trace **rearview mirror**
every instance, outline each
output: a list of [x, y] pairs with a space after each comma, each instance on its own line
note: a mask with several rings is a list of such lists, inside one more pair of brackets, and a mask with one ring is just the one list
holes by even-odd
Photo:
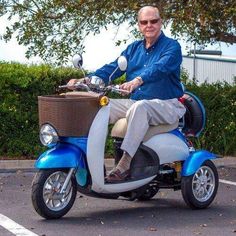
[[125, 56], [120, 56], [118, 59], [118, 66], [121, 71], [125, 71], [127, 68], [127, 60]]
[[82, 56], [83, 55], [77, 54], [73, 56], [72, 61], [73, 64], [75, 68], [80, 68], [80, 70], [83, 64], [83, 60]]

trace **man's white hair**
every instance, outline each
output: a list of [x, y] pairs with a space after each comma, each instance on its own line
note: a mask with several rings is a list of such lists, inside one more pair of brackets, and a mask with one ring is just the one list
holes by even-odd
[[156, 11], [157, 17], [160, 18], [160, 13], [158, 8], [157, 7], [149, 6], [145, 6], [141, 8], [138, 12], [138, 20], [139, 18], [141, 13], [146, 10], [152, 10]]

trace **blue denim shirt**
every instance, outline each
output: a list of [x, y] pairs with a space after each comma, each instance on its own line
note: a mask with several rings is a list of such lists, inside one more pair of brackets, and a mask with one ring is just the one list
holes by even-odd
[[[167, 37], [162, 32], [155, 43], [148, 49], [145, 48], [145, 40], [136, 41], [130, 44], [121, 54], [127, 58], [128, 64], [127, 70], [123, 72], [118, 69], [111, 78], [111, 81], [119, 77], [126, 72], [126, 81], [130, 81], [139, 76], [141, 77], [144, 83], [134, 91], [131, 93], [131, 99], [137, 100], [158, 98], [163, 100], [182, 97], [183, 91], [180, 81], [180, 67], [182, 59], [181, 47], [177, 41]], [[107, 64], [95, 71], [94, 75], [98, 76], [103, 79], [105, 83], [108, 83], [108, 78], [117, 67], [117, 58], [114, 62]]]

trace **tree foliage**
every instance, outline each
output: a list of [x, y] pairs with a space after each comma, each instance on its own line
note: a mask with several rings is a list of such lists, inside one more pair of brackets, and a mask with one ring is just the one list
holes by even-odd
[[165, 1], [161, 0], [152, 1], [150, 0], [132, 0], [126, 1], [122, 0], [118, 1], [110, 0], [18, 0], [0, 0], [0, 16], [7, 15], [8, 19], [13, 23], [8, 27], [2, 37], [5, 41], [9, 41], [15, 32], [17, 36], [18, 43], [28, 47], [26, 54], [27, 57], [37, 55], [44, 59], [54, 59], [59, 63], [64, 62], [68, 56], [83, 49], [83, 42], [85, 37], [90, 33], [95, 34], [99, 33], [101, 29], [106, 28], [111, 24], [118, 26], [124, 22], [128, 22], [131, 31], [135, 33], [136, 18], [137, 12], [142, 6], [147, 5], [158, 6], [161, 11], [165, 24], [171, 23], [171, 30], [173, 35], [177, 37], [186, 37], [190, 41], [202, 44], [207, 43], [213, 43], [220, 41], [231, 43], [236, 43], [236, 0], [206, 0], [202, 1], [192, 0], [182, 0], [178, 1], [170, 0]]

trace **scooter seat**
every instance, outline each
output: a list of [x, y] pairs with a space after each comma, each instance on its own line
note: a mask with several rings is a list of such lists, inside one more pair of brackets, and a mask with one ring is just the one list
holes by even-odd
[[[144, 138], [144, 142], [148, 140], [153, 136], [157, 134], [164, 133], [168, 132], [177, 128], [179, 123], [179, 121], [175, 122], [177, 123], [171, 124], [164, 124], [156, 126], [150, 126]], [[121, 118], [123, 119], [119, 119], [114, 125], [111, 132], [111, 136], [113, 137], [120, 138], [124, 138], [127, 128], [127, 122], [126, 118]]]

